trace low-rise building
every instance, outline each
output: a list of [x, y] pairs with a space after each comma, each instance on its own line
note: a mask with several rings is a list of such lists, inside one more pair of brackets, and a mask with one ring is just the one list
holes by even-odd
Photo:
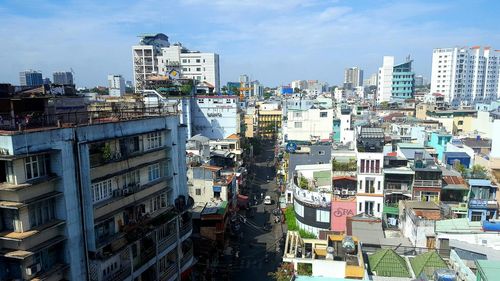
[[356, 237], [339, 235], [328, 235], [326, 239], [322, 240], [318, 239], [309, 239], [301, 238], [298, 232], [292, 231], [288, 231], [285, 243], [285, 247], [283, 257], [283, 261], [293, 263], [294, 270], [299, 276], [303, 268], [308, 268], [312, 277], [335, 278], [342, 278], [363, 280], [366, 275], [362, 251], [362, 246]]
[[441, 219], [440, 206], [434, 202], [408, 201], [400, 201], [399, 208], [400, 208], [399, 215], [399, 227], [403, 235], [408, 238], [415, 247], [420, 247], [435, 248], [435, 234], [434, 229], [436, 221]]

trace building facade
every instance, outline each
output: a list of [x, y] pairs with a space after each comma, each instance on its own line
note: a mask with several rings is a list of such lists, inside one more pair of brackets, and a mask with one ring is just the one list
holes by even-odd
[[384, 56], [383, 61], [383, 65], [379, 68], [377, 84], [377, 103], [388, 102], [394, 99], [408, 99], [413, 98], [415, 89], [415, 76], [412, 70], [412, 60], [407, 60], [406, 62], [396, 65], [394, 63], [394, 57], [390, 56]]
[[363, 70], [357, 67], [353, 67], [349, 68], [346, 68], [344, 72], [344, 88], [352, 89], [363, 85]]
[[78, 122], [84, 126], [45, 127], [39, 130], [33, 127], [29, 132], [19, 133], [8, 132], [0, 134], [0, 140], [3, 181], [0, 185], [0, 210], [2, 219], [0, 241], [0, 279], [40, 280], [173, 280], [190, 268], [193, 261], [192, 243], [189, 239], [192, 230], [190, 214], [185, 211], [190, 202], [186, 186], [185, 151], [186, 128], [179, 125], [179, 115], [148, 117], [132, 120], [89, 124], [83, 112]]
[[288, 113], [284, 135], [285, 140], [290, 141], [312, 141], [331, 140], [333, 132], [333, 123], [334, 113], [333, 109], [317, 108], [313, 107], [306, 110], [288, 110]]
[[474, 46], [470, 48], [465, 47], [445, 48], [438, 48], [433, 50], [432, 62], [431, 85], [431, 93], [440, 93], [444, 95], [446, 101], [453, 106], [470, 105], [477, 103], [489, 103], [498, 99], [499, 95], [498, 88], [499, 90], [500, 78], [499, 73], [500, 69], [498, 52], [487, 47]]
[[73, 74], [70, 72], [54, 72], [53, 75], [53, 83], [56, 84], [69, 85], [73, 85], [74, 83], [73, 78]]
[[42, 73], [37, 71], [31, 70], [26, 70], [19, 73], [20, 81], [20, 85], [23, 86], [30, 86], [34, 87], [36, 86], [40, 86], [44, 84]]
[[124, 78], [120, 75], [108, 75], [109, 93], [110, 96], [120, 97], [124, 95], [125, 93], [125, 82]]
[[384, 134], [382, 128], [376, 128], [362, 127], [357, 138], [357, 162], [358, 172], [357, 179], [358, 183], [357, 188], [357, 214], [364, 213], [380, 218], [383, 212], [384, 186], [384, 175], [383, 170], [384, 156], [383, 152]]
[[145, 89], [145, 81], [149, 75], [161, 75], [168, 76], [174, 79], [179, 78], [190, 78], [202, 82], [206, 82], [210, 84], [214, 87], [216, 92], [220, 92], [220, 82], [219, 55], [214, 53], [205, 53], [197, 51], [193, 51], [186, 48], [179, 43], [170, 44], [166, 35], [160, 33], [153, 35], [143, 35], [139, 45], [133, 46], [133, 59], [134, 79], [136, 91], [140, 91]]

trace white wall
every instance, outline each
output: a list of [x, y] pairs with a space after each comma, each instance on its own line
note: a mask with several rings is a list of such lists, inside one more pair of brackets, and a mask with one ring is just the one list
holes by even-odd
[[384, 56], [383, 61], [383, 65], [379, 69], [377, 88], [377, 103], [385, 102], [386, 101], [390, 101], [392, 94], [392, 79], [394, 63], [394, 57], [390, 56]]
[[[333, 132], [333, 121], [334, 113], [333, 109], [308, 109], [310, 110], [292, 111], [288, 111], [287, 128], [288, 140], [309, 141], [319, 138], [320, 140], [325, 139], [330, 139]], [[321, 117], [321, 114], [326, 114], [326, 117]]]

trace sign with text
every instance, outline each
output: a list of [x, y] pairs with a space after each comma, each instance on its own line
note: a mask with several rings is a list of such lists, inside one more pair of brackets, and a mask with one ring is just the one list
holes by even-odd
[[356, 215], [356, 201], [337, 201], [333, 200], [331, 206], [331, 227], [332, 231], [346, 231], [346, 221], [347, 217], [351, 217]]

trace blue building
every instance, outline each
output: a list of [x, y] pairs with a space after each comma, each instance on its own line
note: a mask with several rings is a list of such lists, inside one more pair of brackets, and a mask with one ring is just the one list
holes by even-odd
[[446, 144], [451, 141], [452, 137], [452, 135], [444, 132], [432, 132], [429, 140], [427, 143], [428, 146], [430, 146], [436, 150], [438, 157], [438, 161], [443, 161], [443, 155], [446, 150]]
[[445, 165], [454, 166], [457, 161], [465, 167], [468, 168], [469, 166], [470, 168], [471, 158], [467, 153], [463, 152], [453, 152], [447, 151], [449, 152], [444, 152], [443, 164], [444, 163]]
[[33, 87], [40, 86], [44, 84], [42, 73], [37, 71], [32, 70], [28, 70], [26, 71], [20, 72], [20, 85], [23, 86], [29, 86]]
[[400, 64], [393, 67], [392, 80], [392, 100], [403, 99], [410, 99], [414, 97], [415, 87], [415, 75], [412, 69], [412, 60], [408, 61]]
[[239, 90], [241, 85], [241, 83], [239, 82], [227, 82], [227, 86], [226, 84], [227, 90], [227, 94], [230, 95], [237, 95], [237, 91], [236, 93], [235, 89]]
[[481, 221], [493, 219], [497, 219], [498, 204], [496, 200], [496, 196], [497, 186], [493, 184], [490, 180], [478, 179], [469, 179], [468, 181], [470, 188], [469, 197], [468, 212], [468, 216], [470, 221]]

